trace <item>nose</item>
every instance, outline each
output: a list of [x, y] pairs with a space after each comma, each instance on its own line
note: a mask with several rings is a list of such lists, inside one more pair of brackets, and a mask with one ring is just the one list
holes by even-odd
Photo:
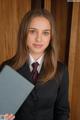
[[39, 42], [42, 40], [42, 36], [41, 33], [37, 33], [36, 41]]

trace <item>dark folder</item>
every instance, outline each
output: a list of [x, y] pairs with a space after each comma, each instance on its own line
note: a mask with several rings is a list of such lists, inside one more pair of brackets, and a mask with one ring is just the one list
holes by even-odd
[[0, 73], [0, 114], [11, 113], [15, 114], [20, 107], [24, 101], [28, 96], [33, 89], [34, 87], [34, 85], [26, 79], [13, 69], [7, 65], [2, 69], [2, 71]]

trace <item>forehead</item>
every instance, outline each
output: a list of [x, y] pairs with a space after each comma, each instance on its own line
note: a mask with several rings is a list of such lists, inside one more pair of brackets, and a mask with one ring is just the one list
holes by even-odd
[[36, 28], [39, 29], [37, 28], [44, 29], [50, 29], [51, 28], [49, 20], [47, 18], [40, 16], [42, 17], [34, 17], [31, 21], [29, 27], [32, 28]]

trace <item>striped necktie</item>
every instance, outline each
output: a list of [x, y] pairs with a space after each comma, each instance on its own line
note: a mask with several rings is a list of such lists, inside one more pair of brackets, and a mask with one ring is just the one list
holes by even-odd
[[36, 85], [38, 77], [38, 73], [37, 68], [39, 64], [38, 62], [34, 62], [32, 65], [33, 70], [32, 70], [31, 74], [33, 81], [34, 85], [35, 83]]

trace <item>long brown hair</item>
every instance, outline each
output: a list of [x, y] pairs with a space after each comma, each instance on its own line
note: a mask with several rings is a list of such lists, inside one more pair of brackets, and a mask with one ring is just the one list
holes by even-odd
[[50, 43], [48, 47], [45, 52], [44, 60], [43, 64], [44, 68], [44, 73], [41, 77], [41, 79], [44, 83], [45, 82], [51, 79], [55, 75], [57, 66], [58, 52], [57, 41], [56, 34], [55, 25], [55, 21], [52, 15], [47, 10], [41, 9], [39, 10], [34, 10], [28, 12], [28, 14], [27, 12], [23, 18], [21, 23], [20, 26], [18, 34], [18, 45], [16, 54], [12, 60], [12, 66], [14, 69], [18, 69], [26, 62], [28, 62], [29, 55], [27, 54], [29, 54], [28, 49], [26, 46], [26, 42], [27, 38], [28, 28], [30, 24], [32, 19], [35, 17], [42, 16], [40, 17], [45, 17], [49, 22], [51, 26], [51, 38]]

